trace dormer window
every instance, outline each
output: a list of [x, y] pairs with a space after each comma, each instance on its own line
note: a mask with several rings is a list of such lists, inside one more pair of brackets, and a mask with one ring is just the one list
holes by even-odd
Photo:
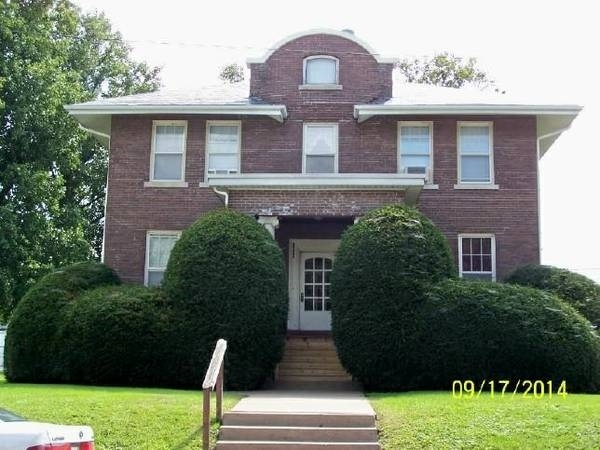
[[334, 57], [326, 55], [317, 55], [304, 58], [303, 75], [303, 85], [300, 86], [301, 89], [341, 89], [339, 82], [339, 60]]

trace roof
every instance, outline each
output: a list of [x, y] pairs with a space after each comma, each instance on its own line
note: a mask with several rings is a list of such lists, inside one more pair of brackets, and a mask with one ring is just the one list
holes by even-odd
[[[544, 154], [561, 133], [567, 129], [580, 111], [582, 106], [521, 97], [472, 88], [451, 88], [420, 84], [395, 82], [393, 98], [354, 106], [354, 116], [360, 123], [374, 116], [389, 115], [524, 115], [535, 116], [537, 121], [537, 134], [540, 144], [540, 157]], [[172, 90], [160, 90], [155, 92], [111, 98], [104, 98], [88, 102], [64, 106], [66, 110], [72, 115], [87, 129], [96, 135], [107, 145], [110, 134], [111, 115], [116, 114], [179, 114], [252, 115], [267, 116], [281, 122], [287, 117], [286, 105], [267, 103], [258, 98], [249, 97], [249, 87], [247, 83], [230, 84], [222, 83], [195, 90], [180, 91]]]
[[373, 56], [378, 63], [386, 63], [390, 64], [398, 61], [398, 58], [384, 57], [373, 49], [371, 46], [361, 39], [355, 36], [353, 31], [349, 30], [340, 30], [321, 28], [302, 31], [292, 34], [284, 38], [275, 44], [261, 57], [247, 59], [247, 65], [265, 63], [273, 53], [281, 47], [294, 40], [311, 35], [323, 34], [341, 37], [356, 43], [365, 49], [369, 54]]

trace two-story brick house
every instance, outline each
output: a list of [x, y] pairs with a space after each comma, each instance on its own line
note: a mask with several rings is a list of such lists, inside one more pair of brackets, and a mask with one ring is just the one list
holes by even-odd
[[286, 255], [289, 269], [290, 304], [288, 326], [290, 330], [329, 330], [329, 274], [341, 232], [371, 208], [390, 203], [405, 203], [418, 206], [448, 238], [462, 277], [501, 279], [518, 265], [539, 262], [538, 160], [578, 114], [579, 106], [515, 102], [502, 95], [419, 85], [402, 84], [393, 93], [392, 76], [394, 60], [383, 58], [349, 31], [317, 30], [291, 36], [273, 47], [263, 58], [249, 60], [250, 87], [234, 85], [176, 94], [162, 91], [67, 106], [68, 111], [88, 129], [110, 145], [104, 252], [104, 262], [115, 269], [124, 281], [155, 284], [161, 280], [170, 251], [179, 233], [204, 213], [224, 205], [254, 216], [272, 233]]

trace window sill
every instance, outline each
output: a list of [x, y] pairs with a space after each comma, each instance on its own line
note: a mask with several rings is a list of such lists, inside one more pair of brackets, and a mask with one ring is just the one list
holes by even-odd
[[344, 86], [337, 84], [303, 84], [298, 86], [299, 91], [300, 90], [342, 90]]
[[437, 190], [439, 189], [439, 185], [437, 184], [428, 184], [426, 183], [423, 187], [423, 189], [428, 190]]
[[148, 181], [144, 182], [144, 187], [167, 188], [186, 188], [188, 187], [188, 183], [183, 181]]
[[495, 184], [475, 184], [477, 183], [469, 184], [464, 183], [462, 184], [456, 184], [454, 185], [454, 189], [463, 190], [497, 190], [499, 189], [499, 185]]

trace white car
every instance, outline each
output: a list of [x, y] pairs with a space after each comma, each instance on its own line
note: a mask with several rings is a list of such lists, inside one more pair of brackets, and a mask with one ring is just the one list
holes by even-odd
[[0, 408], [0, 450], [94, 450], [94, 439], [92, 427], [82, 426], [60, 425], [29, 421], [6, 410]]

